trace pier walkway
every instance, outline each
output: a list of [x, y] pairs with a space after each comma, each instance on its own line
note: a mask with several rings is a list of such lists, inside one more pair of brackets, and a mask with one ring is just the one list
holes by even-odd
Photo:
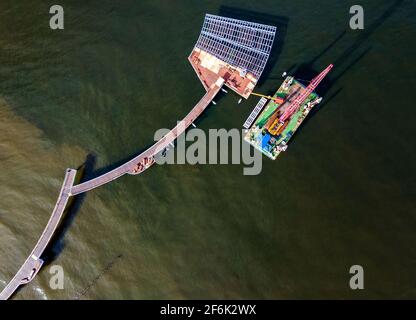
[[19, 286], [30, 282], [36, 275], [44, 263], [40, 258], [47, 246], [60, 222], [69, 198], [72, 194], [71, 191], [77, 171], [72, 169], [68, 169], [57, 201], [51, 216], [42, 234], [30, 255], [13, 278], [3, 290], [0, 294], [0, 300], [6, 300], [16, 291]]
[[88, 181], [73, 186], [76, 171], [68, 169], [63, 186], [53, 213], [41, 237], [30, 255], [16, 275], [0, 294], [0, 299], [8, 299], [17, 289], [20, 285], [30, 282], [36, 275], [43, 263], [40, 257], [48, 244], [60, 221], [69, 197], [84, 193], [114, 180], [126, 174], [136, 175], [141, 173], [155, 163], [155, 156], [159, 155], [181, 135], [203, 112], [207, 108], [224, 85], [233, 90], [244, 98], [248, 98], [254, 88], [264, 69], [272, 48], [276, 32], [276, 27], [252, 22], [207, 14], [198, 40], [188, 59], [207, 92], [186, 116], [168, 133], [146, 150], [137, 156], [116, 168], [102, 175]]
[[154, 156], [161, 152], [189, 127], [202, 113], [209, 105], [220, 90], [224, 83], [224, 79], [218, 78], [207, 90], [207, 92], [188, 114], [174, 128], [148, 149], [136, 157], [122, 165], [98, 177], [77, 185], [73, 186], [76, 170], [68, 169], [65, 178], [64, 182], [55, 207], [49, 221], [38, 242], [31, 253], [17, 273], [0, 294], [0, 300], [7, 300], [17, 289], [21, 285], [29, 283], [36, 275], [44, 263], [40, 258], [53, 235], [61, 219], [70, 196], [74, 196], [78, 194], [86, 192], [116, 179], [126, 174], [139, 174], [154, 164]]
[[[136, 157], [109, 172], [98, 177], [77, 185], [72, 188], [72, 194], [75, 195], [91, 190], [120, 177], [125, 174], [139, 174], [149, 167], [154, 163], [153, 157], [157, 154], [162, 151], [190, 126], [202, 113], [208, 106], [220, 90], [224, 82], [223, 78], [218, 78], [218, 80], [211, 85], [207, 92], [188, 114], [168, 133], [153, 145]], [[137, 167], [142, 164], [141, 170]]]

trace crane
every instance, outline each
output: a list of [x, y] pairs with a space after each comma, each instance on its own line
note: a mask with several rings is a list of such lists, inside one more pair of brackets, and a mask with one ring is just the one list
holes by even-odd
[[310, 82], [310, 83], [303, 91], [287, 108], [279, 118], [279, 122], [284, 123], [298, 108], [305, 100], [316, 88], [319, 84], [325, 77], [333, 67], [333, 64], [331, 64]]

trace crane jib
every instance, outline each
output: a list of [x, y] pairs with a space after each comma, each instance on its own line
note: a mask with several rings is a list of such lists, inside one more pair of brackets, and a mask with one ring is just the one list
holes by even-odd
[[308, 86], [295, 100], [285, 111], [281, 116], [279, 119], [280, 122], [283, 122], [289, 118], [297, 109], [302, 102], [314, 91], [321, 81], [322, 81], [332, 68], [333, 66], [331, 63], [329, 66], [316, 77], [312, 80]]

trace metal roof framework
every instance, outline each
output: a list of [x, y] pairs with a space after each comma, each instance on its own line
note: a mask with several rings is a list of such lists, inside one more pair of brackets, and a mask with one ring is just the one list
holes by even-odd
[[254, 75], [256, 79], [260, 78], [270, 54], [277, 29], [273, 26], [256, 23], [224, 17], [206, 14], [201, 33], [195, 47], [203, 50], [231, 65], [246, 70]]

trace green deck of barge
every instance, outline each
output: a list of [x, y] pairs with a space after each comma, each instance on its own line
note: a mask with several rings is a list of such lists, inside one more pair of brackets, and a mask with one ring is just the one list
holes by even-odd
[[[272, 100], [270, 100], [251, 128], [248, 129], [245, 136], [245, 140], [251, 144], [265, 155], [274, 160], [279, 155], [280, 151], [276, 149], [278, 145], [287, 144], [296, 131], [309, 113], [309, 110], [305, 110], [304, 107], [308, 102], [319, 98], [317, 94], [313, 92], [308, 97], [299, 107], [297, 111], [293, 113], [284, 129], [279, 134], [275, 135], [271, 134], [269, 130], [270, 124], [273, 120], [278, 118], [282, 112], [286, 109], [301, 91], [305, 89], [305, 86], [298, 81], [288, 76], [273, 96], [285, 98], [285, 100], [281, 105]], [[290, 79], [293, 79], [291, 84], [285, 88], [285, 83], [289, 83]], [[268, 143], [264, 143], [264, 139], [268, 140]]]

